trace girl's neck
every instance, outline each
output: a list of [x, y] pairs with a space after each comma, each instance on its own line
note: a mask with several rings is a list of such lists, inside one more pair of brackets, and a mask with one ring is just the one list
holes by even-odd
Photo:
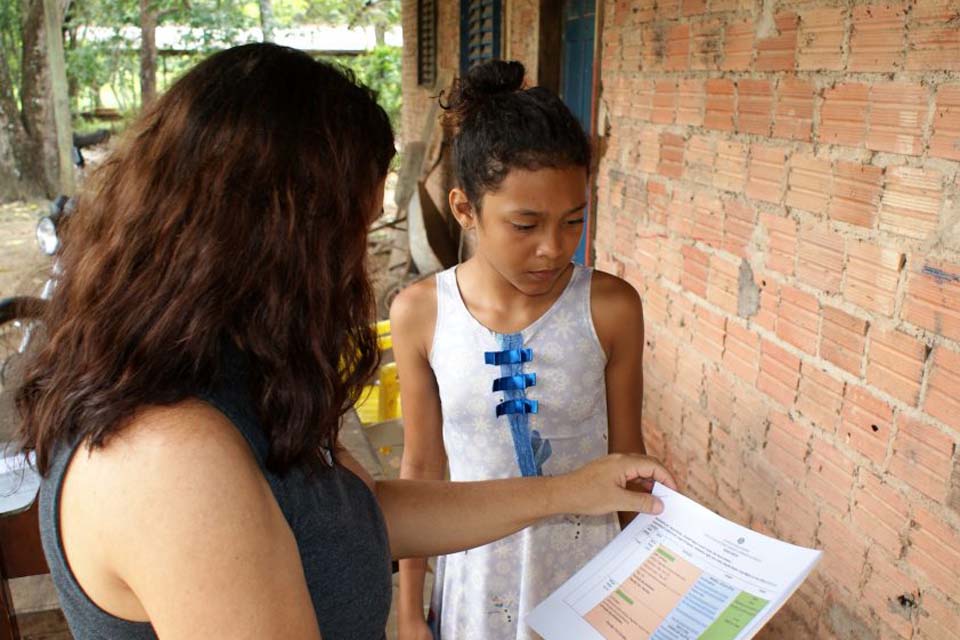
[[549, 309], [564, 291], [573, 274], [573, 264], [568, 267], [548, 293], [540, 295], [529, 295], [516, 287], [481, 256], [475, 255], [457, 267], [456, 278], [462, 300], [470, 313], [485, 326], [500, 333], [513, 333], [533, 323]]

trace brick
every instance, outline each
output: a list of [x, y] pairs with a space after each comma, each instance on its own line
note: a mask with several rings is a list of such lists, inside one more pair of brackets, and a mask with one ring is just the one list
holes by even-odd
[[895, 557], [899, 557], [909, 523], [909, 503], [899, 492], [873, 473], [866, 472], [861, 474], [862, 484], [854, 493], [854, 504], [852, 509], [853, 519], [856, 524], [871, 540], [885, 549]]
[[870, 609], [902, 638], [908, 639], [913, 637], [913, 608], [920, 600], [920, 590], [915, 580], [905, 574], [898, 566], [896, 555], [892, 557], [880, 548], [874, 547], [868, 551], [869, 576], [864, 586], [864, 604]]
[[735, 85], [731, 80], [723, 79], [714, 79], [706, 81], [706, 99], [704, 124], [706, 128], [732, 132], [734, 128], [735, 104]]
[[654, 6], [655, 6], [656, 17], [661, 20], [670, 20], [680, 18], [681, 4], [681, 0], [657, 0]]
[[848, 512], [854, 480], [856, 466], [830, 443], [818, 438], [813, 438], [811, 450], [808, 460], [808, 471], [806, 477], [806, 486], [826, 503], [843, 515]]
[[951, 0], [917, 0], [910, 16], [907, 34], [907, 51], [906, 70], [943, 70], [956, 71], [960, 70], [960, 31], [956, 25], [956, 3]]
[[807, 427], [790, 419], [789, 415], [773, 410], [769, 415], [769, 428], [765, 450], [765, 455], [777, 471], [787, 477], [799, 478], [804, 476], [806, 471], [806, 459], [808, 447], [811, 437], [811, 430]]
[[885, 188], [881, 202], [880, 219], [880, 228], [900, 235], [917, 239], [924, 239], [937, 228], [943, 196], [942, 176], [938, 171], [902, 166], [888, 168]]
[[882, 72], [896, 70], [902, 68], [905, 50], [905, 9], [902, 3], [889, 5], [862, 5], [853, 8], [853, 27], [850, 38], [848, 70], [858, 72]]
[[684, 246], [682, 250], [683, 256], [683, 274], [681, 283], [684, 288], [706, 299], [707, 276], [709, 268], [709, 260], [708, 255], [692, 247]]
[[858, 147], [863, 145], [865, 141], [867, 117], [869, 101], [869, 85], [856, 83], [841, 83], [830, 89], [825, 90], [819, 132], [819, 140], [823, 143]]
[[809, 496], [791, 486], [781, 488], [780, 495], [777, 499], [777, 513], [774, 519], [777, 536], [794, 544], [813, 546], [814, 539], [817, 529], [817, 510], [816, 506]]
[[669, 208], [668, 229], [677, 237], [681, 239], [687, 239], [694, 233], [695, 221], [695, 216], [692, 199], [692, 194], [686, 191], [676, 190]]
[[787, 161], [787, 149], [782, 147], [770, 147], [754, 144], [751, 148], [751, 156], [749, 166], [746, 194], [751, 198], [779, 204], [783, 198], [786, 185]]
[[792, 287], [784, 286], [781, 291], [781, 300], [777, 321], [776, 332], [778, 337], [801, 350], [811, 354], [816, 354], [819, 328], [820, 311], [817, 299], [813, 296]]
[[635, 247], [634, 258], [638, 269], [650, 279], [654, 279], [658, 272], [659, 260], [659, 250], [660, 238], [655, 234], [649, 234], [647, 235], [637, 235], [635, 239]]
[[929, 155], [955, 160], [960, 160], [960, 84], [942, 85], [936, 92], [934, 117], [932, 127], [932, 133], [929, 144]]
[[939, 335], [960, 342], [960, 264], [954, 264], [941, 261], [927, 260], [922, 267], [910, 272], [902, 316], [905, 320]]
[[725, 317], [711, 312], [703, 307], [697, 306], [695, 313], [695, 320], [692, 335], [692, 343], [695, 350], [704, 357], [715, 362], [720, 362], [723, 354], [726, 321]]
[[625, 112], [623, 115], [639, 121], [652, 121], [657, 82], [646, 79], [632, 79], [628, 97], [624, 102], [623, 108]]
[[653, 98], [651, 116], [651, 121], [656, 124], [669, 124], [673, 123], [676, 117], [677, 105], [677, 83], [671, 80], [656, 81]]
[[754, 322], [759, 326], [771, 332], [775, 332], [775, 328], [780, 299], [780, 289], [778, 284], [774, 281], [769, 282], [765, 279], [760, 279], [760, 303], [757, 313], [754, 318]]
[[767, 229], [768, 237], [768, 250], [766, 258], [767, 267], [785, 275], [793, 275], [796, 256], [797, 234], [795, 221], [790, 218], [777, 216], [763, 211], [760, 218], [761, 224]]
[[658, 173], [663, 176], [675, 179], [679, 179], [682, 175], [683, 171], [683, 158], [685, 141], [683, 137], [675, 134], [667, 133], [662, 133], [660, 137], [660, 160], [658, 168]]
[[682, 436], [685, 443], [688, 443], [691, 456], [697, 459], [703, 463], [706, 463], [710, 449], [712, 424], [710, 420], [702, 414], [694, 412], [684, 418], [682, 429]]
[[731, 425], [734, 419], [734, 411], [735, 397], [730, 391], [730, 380], [728, 374], [715, 367], [709, 367], [705, 378], [706, 400], [707, 415], [718, 424], [725, 425]]
[[826, 159], [818, 158], [810, 154], [797, 153], [791, 158], [787, 192], [785, 201], [788, 206], [794, 207], [818, 214], [826, 213], [832, 186], [833, 175], [831, 162]]
[[746, 71], [751, 67], [754, 51], [754, 42], [755, 30], [753, 20], [749, 19], [739, 22], [735, 22], [727, 25], [724, 40], [724, 55], [721, 68], [727, 71]]
[[819, 8], [803, 11], [800, 16], [799, 39], [800, 45], [797, 57], [797, 67], [801, 70], [841, 70], [843, 66], [843, 50], [845, 10], [841, 8]]
[[866, 379], [869, 384], [886, 392], [909, 405], [913, 406], [917, 404], [920, 387], [920, 382], [927, 351], [925, 344], [910, 336], [896, 330], [886, 331], [873, 327], [870, 332], [870, 340], [866, 373]]
[[763, 339], [761, 351], [760, 374], [758, 379], [757, 388], [783, 406], [788, 407], [792, 406], [795, 398], [799, 380], [800, 359], [769, 341]]
[[869, 125], [866, 137], [866, 146], [870, 149], [908, 155], [919, 155], [922, 150], [922, 131], [926, 121], [928, 109], [928, 98], [927, 91], [922, 85], [914, 83], [884, 83], [873, 86], [870, 94], [871, 106]]
[[933, 638], [947, 640], [956, 640], [960, 638], [960, 606], [955, 603], [950, 603], [947, 598], [939, 594], [934, 590], [929, 589], [924, 591], [920, 613], [918, 617], [918, 638]]
[[643, 127], [638, 137], [638, 144], [636, 152], [637, 160], [637, 168], [644, 173], [656, 173], [660, 160], [660, 142], [659, 135], [655, 127]]
[[666, 32], [662, 24], [645, 24], [641, 27], [642, 41], [639, 69], [647, 72], [661, 69], [665, 60], [666, 46]]
[[663, 279], [678, 285], [681, 283], [684, 267], [684, 261], [681, 249], [681, 244], [679, 240], [665, 240], [660, 243], [661, 248], [660, 255], [660, 274]]
[[746, 258], [746, 248], [751, 242], [757, 214], [753, 207], [746, 203], [737, 199], [728, 199], [723, 203], [724, 216], [723, 250], [742, 258]]
[[739, 269], [739, 262], [733, 262], [720, 256], [716, 256], [711, 259], [710, 268], [710, 273], [707, 292], [707, 299], [732, 316], [738, 315]]
[[852, 447], [878, 465], [882, 463], [886, 456], [887, 445], [891, 439], [893, 412], [889, 404], [873, 395], [864, 388], [852, 385], [847, 385], [841, 417], [841, 433]]
[[882, 191], [883, 170], [881, 168], [852, 162], [838, 161], [835, 166], [828, 215], [835, 220], [868, 228], [875, 227]]
[[807, 362], [803, 362], [801, 366], [801, 375], [796, 407], [799, 413], [827, 432], [834, 433], [839, 425], [839, 418], [843, 403], [844, 383], [827, 372]]
[[685, 171], [686, 178], [696, 184], [703, 186], [712, 186], [716, 156], [716, 142], [711, 137], [700, 135], [695, 135], [688, 139], [684, 158], [686, 166]]
[[[821, 571], [827, 578], [828, 582], [841, 586], [852, 594], [858, 594], [860, 581], [866, 565], [865, 561], [868, 548], [865, 539], [853, 531], [851, 526], [832, 513], [825, 513], [817, 536], [824, 551], [820, 566]], [[855, 636], [865, 638], [870, 636]]]
[[836, 293], [840, 291], [843, 268], [845, 242], [843, 237], [825, 225], [820, 224], [812, 225], [801, 225], [798, 237], [798, 252], [797, 275], [798, 280], [827, 293]]
[[706, 94], [704, 80], [679, 80], [677, 91], [677, 108], [676, 123], [682, 125], [702, 126], [704, 118], [704, 110]]
[[774, 118], [773, 137], [799, 140], [809, 142], [812, 138], [815, 86], [809, 81], [785, 77], [780, 82], [778, 96]]
[[704, 14], [707, 10], [707, 0], [682, 0], [682, 15], [685, 17]]
[[823, 318], [820, 354], [824, 359], [847, 371], [855, 376], [859, 377], [866, 339], [867, 322], [835, 308], [824, 306], [823, 311]]
[[940, 516], [921, 506], [917, 506], [914, 515], [914, 527], [910, 533], [910, 546], [907, 553], [907, 561], [914, 567], [926, 574], [932, 584], [945, 593], [960, 593], [960, 526], [953, 525]]
[[719, 198], [712, 194], [702, 192], [696, 194], [693, 201], [694, 211], [694, 221], [693, 230], [690, 235], [695, 241], [699, 241], [718, 249], [721, 248], [723, 236], [723, 207]]
[[780, 12], [774, 18], [777, 30], [777, 35], [756, 42], [757, 56], [754, 70], [761, 71], [784, 71], [793, 70], [796, 65], [797, 29], [799, 20], [796, 14], [788, 12]]
[[952, 467], [952, 459], [957, 447], [957, 438], [917, 419], [900, 414], [897, 419], [897, 433], [894, 439], [893, 456], [890, 461], [889, 470], [896, 477], [927, 496], [940, 503], [944, 503], [947, 497]]
[[773, 108], [773, 90], [772, 83], [768, 80], [741, 79], [737, 84], [738, 90], [738, 108], [737, 129], [738, 133], [754, 134], [769, 137], [772, 126]]
[[647, 195], [648, 215], [651, 223], [662, 226], [666, 224], [668, 212], [670, 207], [671, 195], [667, 187], [664, 183], [652, 179], [647, 181]]
[[763, 518], [774, 518], [776, 507], [776, 489], [765, 475], [748, 467], [742, 469], [740, 493], [752, 513]]
[[759, 356], [760, 338], [753, 332], [734, 322], [727, 322], [727, 332], [723, 357], [723, 368], [731, 372], [749, 385], [753, 385], [756, 381], [759, 368]]
[[717, 144], [716, 171], [714, 175], [713, 184], [716, 188], [737, 193], [742, 192], [746, 183], [747, 150], [745, 146], [736, 142], [720, 140]]
[[[677, 369], [677, 380], [676, 391], [686, 404], [699, 407], [699, 402], [703, 386], [705, 360], [690, 347], [682, 345], [678, 356]], [[688, 327], [693, 325], [693, 316], [691, 316]]]
[[665, 69], [672, 71], [681, 71], [689, 68], [690, 39], [690, 24], [677, 24], [668, 30], [666, 38], [666, 60]]
[[889, 316], [893, 315], [896, 290], [904, 256], [896, 251], [859, 241], [851, 241], [848, 246], [848, 260], [843, 295], [849, 301], [865, 309]]
[[693, 23], [691, 27], [691, 61], [690, 68], [694, 70], [714, 70], [719, 68], [724, 35], [723, 24], [720, 20], [712, 19], [700, 22]]
[[960, 353], [952, 351], [940, 346], [933, 351], [933, 365], [929, 378], [923, 410], [933, 417], [955, 429], [960, 430], [960, 402], [957, 391], [960, 387]]

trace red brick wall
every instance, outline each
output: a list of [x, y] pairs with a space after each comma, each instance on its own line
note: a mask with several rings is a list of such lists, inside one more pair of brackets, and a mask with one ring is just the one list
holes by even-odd
[[960, 222], [960, 1], [931, 0], [880, 2], [711, 0], [607, 0], [604, 4], [601, 116], [608, 131], [598, 174], [597, 265], [627, 278], [642, 293], [646, 314], [644, 427], [649, 447], [672, 465], [687, 492], [732, 519], [794, 542], [826, 549], [824, 561], [765, 633], [768, 638], [960, 638]]

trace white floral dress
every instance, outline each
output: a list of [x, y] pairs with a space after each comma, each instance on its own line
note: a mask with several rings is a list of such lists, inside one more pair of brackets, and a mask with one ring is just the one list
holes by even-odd
[[[608, 452], [606, 391], [604, 373], [606, 358], [593, 326], [590, 302], [591, 269], [577, 266], [564, 292], [540, 318], [518, 334], [500, 335], [482, 326], [468, 311], [460, 295], [454, 267], [437, 275], [437, 323], [429, 360], [438, 382], [443, 418], [443, 437], [452, 481], [472, 481], [532, 475], [556, 475], [571, 471]], [[499, 541], [470, 550], [438, 558], [432, 606], [436, 636], [443, 640], [494, 640], [538, 638], [522, 618], [580, 568], [620, 531], [615, 514], [601, 517], [559, 516], [539, 523]]]

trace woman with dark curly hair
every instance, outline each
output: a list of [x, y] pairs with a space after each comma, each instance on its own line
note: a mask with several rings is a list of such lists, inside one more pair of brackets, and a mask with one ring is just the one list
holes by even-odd
[[45, 551], [70, 627], [77, 640], [155, 638], [381, 638], [390, 604], [390, 558], [434, 555], [484, 544], [553, 514], [661, 509], [653, 497], [625, 489], [636, 476], [674, 483], [659, 463], [642, 456], [609, 457], [565, 476], [468, 483], [417, 481], [373, 482], [336, 442], [340, 420], [378, 364], [376, 342], [369, 328], [374, 305], [365, 267], [366, 232], [382, 203], [384, 178], [395, 149], [388, 119], [371, 95], [336, 68], [291, 49], [259, 43], [220, 52], [191, 70], [145, 112], [97, 175], [64, 229], [63, 273], [45, 318], [49, 339], [34, 356], [16, 400], [23, 418], [22, 447], [35, 453], [42, 479], [40, 518]]

